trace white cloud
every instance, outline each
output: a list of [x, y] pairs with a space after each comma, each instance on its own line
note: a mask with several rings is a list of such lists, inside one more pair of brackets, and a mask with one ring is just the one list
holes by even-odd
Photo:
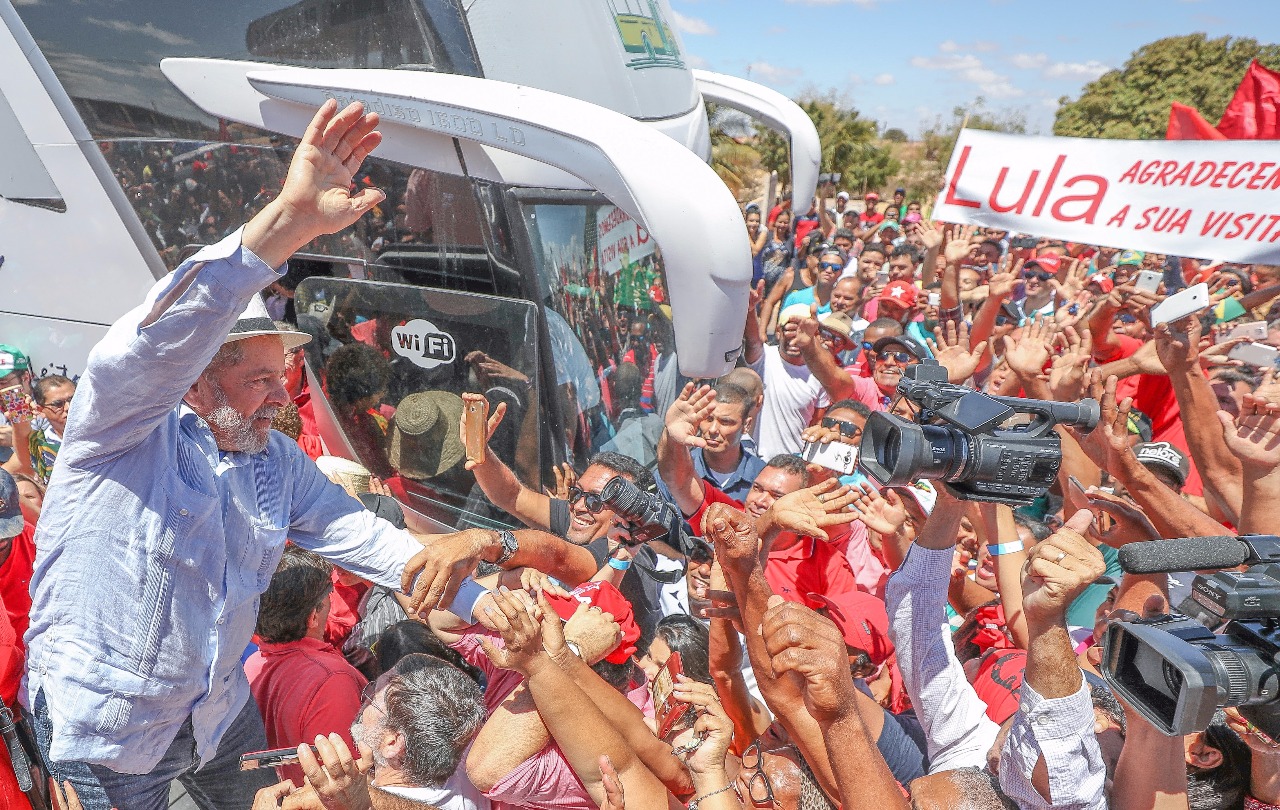
[[1058, 78], [1092, 80], [1096, 79], [1112, 68], [1094, 59], [1084, 63], [1073, 63], [1059, 62], [1049, 65], [1044, 72], [1045, 78]]
[[1044, 67], [1048, 62], [1048, 58], [1047, 54], [1041, 53], [1030, 54], [1022, 53], [1011, 56], [1010, 61], [1015, 68], [1027, 70], [1035, 70]]
[[671, 10], [672, 20], [677, 30], [684, 34], [695, 35], [713, 35], [717, 33], [715, 28], [702, 19], [684, 15], [676, 11]]
[[786, 33], [788, 29], [786, 26], [778, 25], [773, 25], [766, 29], [764, 33], [769, 36], [780, 35]]
[[939, 51], [946, 53], [953, 53], [960, 50], [960, 45], [952, 40], [944, 40], [938, 47]]
[[915, 56], [909, 62], [915, 67], [932, 70], [939, 70], [954, 74], [965, 81], [975, 84], [984, 95], [994, 99], [1011, 98], [1023, 95], [1024, 91], [1013, 84], [1008, 77], [986, 66], [980, 58], [971, 54], [954, 54], [937, 56]]
[[689, 67], [696, 69], [705, 69], [709, 67], [709, 63], [703, 58], [695, 54], [689, 54], [684, 54], [685, 60]]
[[1001, 46], [998, 42], [983, 40], [974, 41], [973, 48], [979, 52], [994, 52], [999, 50]]
[[747, 73], [753, 79], [762, 81], [768, 84], [781, 85], [793, 83], [802, 76], [802, 70], [778, 66], [764, 61], [756, 61], [747, 65]]
[[869, 9], [877, 6], [877, 0], [786, 0], [787, 3], [792, 4], [823, 6], [843, 4], [852, 4]]
[[874, 84], [882, 86], [892, 85], [895, 81], [895, 77], [889, 73], [883, 73], [876, 76], [873, 80]]
[[158, 28], [149, 22], [141, 25], [120, 20], [105, 20], [87, 17], [86, 22], [117, 32], [129, 34], [138, 34], [151, 37], [166, 45], [173, 46], [193, 44], [191, 40], [174, 33]]

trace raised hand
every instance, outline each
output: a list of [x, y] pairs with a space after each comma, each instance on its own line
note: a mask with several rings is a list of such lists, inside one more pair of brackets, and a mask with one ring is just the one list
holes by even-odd
[[1050, 319], [1041, 317], [1032, 317], [1025, 326], [1023, 336], [1015, 342], [1010, 335], [1003, 338], [1005, 350], [1004, 357], [1011, 369], [1024, 378], [1038, 377], [1049, 360], [1055, 333]]
[[850, 507], [867, 528], [882, 535], [894, 535], [906, 524], [908, 516], [905, 506], [897, 492], [891, 489], [878, 492], [868, 484], [864, 483], [853, 490], [854, 500]]
[[732, 573], [749, 573], [759, 560], [760, 543], [755, 521], [743, 512], [721, 503], [714, 503], [704, 512], [703, 529], [704, 537], [715, 545], [716, 559], [728, 575]]
[[976, 232], [976, 226], [968, 225], [960, 228], [947, 243], [944, 252], [948, 264], [959, 264], [971, 258], [974, 246], [972, 238]]
[[1101, 371], [1094, 369], [1087, 373], [1085, 387], [1089, 397], [1098, 401], [1100, 409], [1100, 418], [1097, 426], [1088, 434], [1075, 427], [1067, 427], [1088, 457], [1101, 469], [1115, 469], [1120, 454], [1129, 452], [1133, 441], [1128, 429], [1128, 416], [1133, 402], [1129, 397], [1117, 404], [1115, 393], [1117, 378], [1109, 375], [1104, 381]]
[[693, 680], [682, 674], [677, 676], [672, 693], [675, 700], [689, 704], [699, 715], [692, 729], [693, 736], [702, 740], [693, 750], [677, 746], [686, 752], [678, 755], [694, 776], [721, 774], [725, 766], [725, 757], [733, 735], [733, 724], [727, 715], [713, 687]]
[[[500, 402], [490, 415], [487, 400], [483, 395], [475, 393], [462, 393], [463, 408], [459, 423], [459, 437], [464, 446], [471, 446], [468, 442], [469, 434], [466, 416], [467, 404], [476, 403], [481, 405], [483, 413], [488, 414], [486, 421], [483, 443], [487, 444], [501, 423], [507, 411], [507, 406], [506, 402]], [[468, 472], [484, 462], [468, 459], [464, 463], [464, 467]]]
[[555, 485], [554, 490], [546, 489], [547, 495], [560, 500], [569, 500], [569, 490], [576, 483], [577, 475], [573, 467], [566, 461], [561, 464], [552, 468], [555, 479]]
[[[554, 658], [556, 653], [552, 648], [557, 640], [575, 643], [581, 651], [583, 660], [592, 665], [609, 655], [616, 648], [623, 637], [623, 631], [613, 615], [593, 605], [580, 603], [574, 613], [564, 625], [561, 633], [544, 630], [545, 645]], [[544, 594], [539, 594], [539, 604], [544, 616], [556, 617]]]
[[759, 520], [759, 526], [766, 527], [771, 531], [789, 531], [802, 536], [829, 539], [826, 528], [849, 523], [857, 519], [857, 514], [846, 509], [854, 500], [851, 487], [839, 485], [838, 479], [833, 478], [813, 486], [794, 491], [776, 500]]
[[441, 605], [447, 606], [451, 603], [464, 579], [474, 571], [479, 562], [488, 553], [500, 548], [500, 542], [496, 532], [487, 529], [472, 528], [432, 538], [430, 543], [406, 564], [402, 577], [402, 592], [409, 595], [411, 609], [416, 612], [429, 611]]
[[1240, 414], [1234, 419], [1225, 411], [1217, 410], [1217, 416], [1223, 428], [1225, 442], [1233, 454], [1238, 457], [1242, 465], [1255, 477], [1266, 475], [1280, 465], [1280, 405], [1252, 394], [1246, 394]]
[[[486, 616], [486, 624], [498, 632], [506, 645], [500, 648], [487, 637], [481, 638], [481, 647], [496, 667], [518, 672], [528, 677], [540, 657], [544, 655], [544, 648], [542, 616], [530, 610], [524, 601], [505, 589], [491, 593], [492, 600], [482, 608]], [[553, 613], [556, 625], [559, 626], [559, 618]]]
[[922, 245], [926, 251], [939, 247], [942, 243], [943, 239], [943, 234], [932, 222], [924, 221], [917, 223], [917, 232], [919, 233]]
[[710, 417], [715, 407], [715, 391], [709, 386], [697, 387], [691, 382], [686, 384], [680, 395], [669, 408], [665, 420], [666, 432], [671, 439], [684, 446], [704, 448], [707, 442], [699, 434], [701, 423]]
[[1066, 402], [1074, 401], [1080, 398], [1084, 377], [1088, 369], [1092, 356], [1092, 334], [1087, 328], [1078, 330], [1074, 327], [1068, 326], [1061, 337], [1066, 348], [1053, 359], [1049, 375], [1048, 386], [1055, 400]]
[[934, 339], [925, 339], [936, 360], [948, 370], [948, 378], [951, 383], [959, 384], [971, 377], [977, 369], [989, 345], [984, 342], [971, 350], [970, 345], [969, 328], [966, 323], [960, 322], [958, 330], [955, 320], [948, 320], [945, 331], [940, 324], [934, 331]]
[[1064, 280], [1050, 279], [1049, 283], [1061, 300], [1072, 300], [1085, 286], [1090, 262], [1086, 259], [1077, 258], [1070, 261]]
[[1102, 491], [1095, 487], [1090, 487], [1086, 492], [1088, 507], [1095, 511], [1104, 513], [1110, 516], [1113, 522], [1112, 528], [1097, 534], [1098, 539], [1103, 543], [1114, 548], [1118, 548], [1129, 542], [1154, 540], [1161, 539], [1160, 535], [1142, 509], [1130, 501]]
[[353, 180], [364, 159], [381, 142], [381, 134], [375, 130], [379, 120], [376, 114], [365, 115], [361, 105], [355, 102], [339, 112], [335, 101], [329, 100], [317, 111], [295, 151], [281, 193], [245, 226], [243, 244], [274, 268], [280, 265], [291, 255], [318, 235], [334, 233], [352, 224], [386, 197], [379, 189], [367, 188], [354, 195], [350, 194]]
[[1022, 578], [1023, 609], [1030, 627], [1044, 627], [1065, 622], [1066, 611], [1071, 602], [1099, 577], [1105, 574], [1106, 566], [1103, 556], [1083, 535], [1092, 523], [1093, 515], [1087, 510], [1080, 510], [1073, 515], [1063, 527], [1029, 551]]
[[835, 722], [854, 710], [855, 690], [848, 664], [847, 649], [842, 635], [831, 620], [798, 603], [785, 601], [775, 594], [769, 598], [769, 607], [763, 618], [762, 631], [774, 675], [778, 677], [792, 677], [800, 682], [806, 708], [816, 721], [825, 726]]
[[1199, 361], [1199, 347], [1201, 335], [1201, 322], [1197, 316], [1193, 315], [1174, 322], [1160, 324], [1155, 327], [1154, 349], [1158, 359], [1164, 369], [1182, 372], [1194, 367]]
[[988, 280], [988, 290], [990, 298], [1001, 299], [1006, 299], [1012, 292], [1018, 281], [1018, 275], [1022, 262], [1018, 261], [1019, 267], [1015, 270], [1004, 269], [991, 275]]

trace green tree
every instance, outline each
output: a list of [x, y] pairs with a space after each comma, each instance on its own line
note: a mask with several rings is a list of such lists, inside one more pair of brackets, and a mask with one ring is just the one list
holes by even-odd
[[737, 111], [708, 103], [707, 108], [712, 153], [711, 166], [737, 199], [741, 201], [753, 192], [755, 182], [761, 170], [761, 156], [748, 140], [753, 131], [750, 120]]
[[887, 129], [883, 134], [883, 139], [887, 141], [899, 143], [904, 143], [908, 142], [909, 138], [907, 134], [904, 130], [895, 127]]
[[1110, 71], [1084, 87], [1079, 100], [1061, 99], [1053, 130], [1055, 135], [1099, 138], [1162, 139], [1166, 132], [1171, 102], [1175, 101], [1195, 107], [1211, 124], [1218, 120], [1235, 91], [1250, 60], [1256, 58], [1267, 66], [1280, 65], [1280, 45], [1261, 45], [1254, 39], [1225, 37], [1210, 39], [1202, 33], [1161, 39], [1138, 48], [1120, 70]]
[[935, 160], [944, 171], [950, 162], [951, 154], [962, 127], [974, 129], [1019, 134], [1026, 134], [1026, 115], [1020, 110], [993, 111], [987, 108], [985, 99], [979, 95], [970, 105], [953, 108], [951, 118], [945, 121], [941, 116], [936, 117], [934, 124], [924, 130], [922, 134], [925, 150], [925, 160]]
[[[809, 95], [796, 101], [814, 122], [822, 147], [821, 171], [842, 174], [841, 186], [851, 187], [851, 178], [875, 174], [875, 166], [886, 157], [868, 149], [876, 137], [877, 129], [875, 120], [860, 117], [858, 111], [834, 93], [822, 95]], [[786, 184], [790, 183], [789, 149], [787, 140], [758, 124], [757, 130], [759, 135], [756, 147], [764, 167], [777, 172], [781, 181]], [[860, 167], [861, 161], [870, 161], [871, 165]]]

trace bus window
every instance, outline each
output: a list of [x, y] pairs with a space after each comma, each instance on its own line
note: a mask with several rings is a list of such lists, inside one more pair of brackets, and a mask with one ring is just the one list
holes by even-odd
[[[475, 292], [519, 295], [518, 283], [506, 278], [496, 281], [485, 244], [486, 225], [471, 180], [368, 157], [356, 182], [382, 188], [388, 198], [347, 230], [316, 239], [305, 248], [309, 255], [332, 257], [339, 266], [345, 260], [356, 267], [367, 265], [368, 276], [377, 280]], [[144, 140], [100, 141], [105, 157], [168, 268], [173, 269], [197, 246], [214, 243], [233, 231], [269, 202], [282, 185], [295, 142], [279, 137], [271, 145], [183, 142], [172, 143]]]
[[490, 506], [464, 467], [465, 449], [458, 434], [463, 392], [484, 393], [492, 408], [506, 402], [506, 416], [489, 446], [524, 482], [538, 488], [540, 481], [537, 309], [532, 302], [369, 281], [313, 277], [299, 284], [296, 300], [325, 303], [320, 307], [298, 306], [299, 327], [314, 337], [305, 349], [310, 381], [323, 387], [329, 412], [354, 458], [387, 483], [406, 504], [443, 523], [455, 527], [505, 525], [511, 520]]
[[567, 454], [579, 468], [599, 450], [616, 450], [648, 464], [656, 463], [656, 447], [666, 409], [678, 394], [678, 378], [663, 265], [653, 240], [620, 209], [607, 204], [525, 204], [523, 208], [532, 243], [556, 375], [553, 401], [561, 414]]

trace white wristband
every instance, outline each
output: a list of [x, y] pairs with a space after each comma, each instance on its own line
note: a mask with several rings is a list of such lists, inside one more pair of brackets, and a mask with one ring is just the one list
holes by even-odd
[[1015, 553], [1024, 551], [1024, 543], [1020, 540], [1016, 540], [1008, 543], [991, 545], [987, 546], [990, 556], [999, 556], [1004, 554]]

